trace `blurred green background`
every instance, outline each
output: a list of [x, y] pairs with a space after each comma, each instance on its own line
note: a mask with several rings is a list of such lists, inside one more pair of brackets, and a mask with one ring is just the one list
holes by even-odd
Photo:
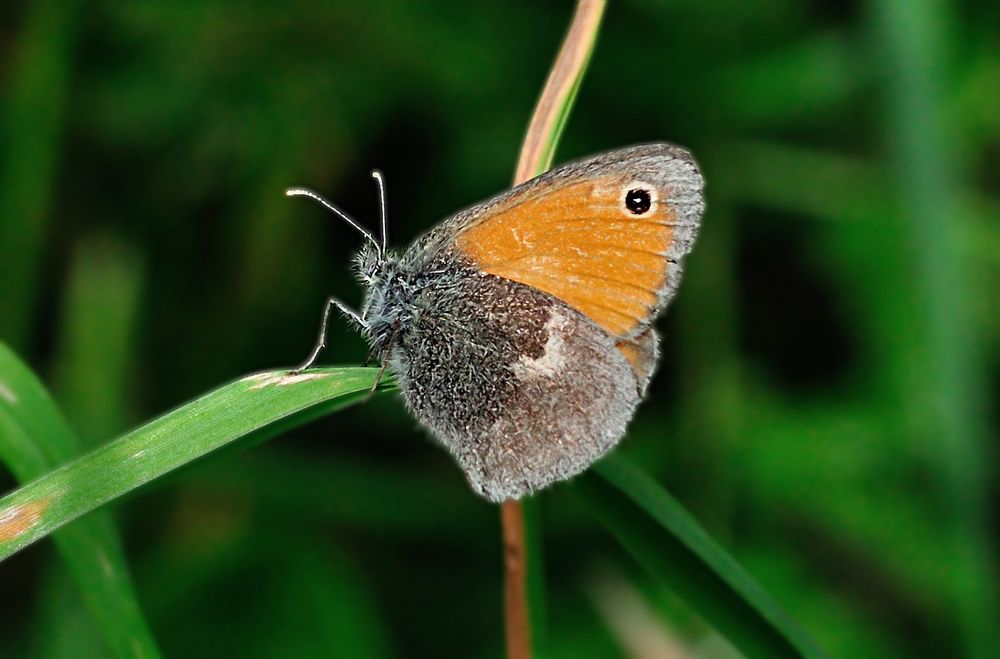
[[[556, 161], [637, 142], [666, 139], [692, 148], [705, 169], [709, 209], [679, 297], [659, 325], [665, 338], [662, 368], [621, 450], [672, 491], [831, 655], [843, 657], [988, 657], [997, 641], [996, 403], [1000, 389], [1000, 7], [995, 1], [737, 2], [614, 0]], [[372, 226], [378, 217], [371, 167], [387, 174], [391, 241], [401, 247], [442, 217], [508, 186], [524, 128], [572, 11], [572, 2], [433, 2], [234, 3], [159, 0], [140, 3], [33, 0], [0, 4], [0, 336], [39, 372], [91, 446], [243, 373], [298, 363], [311, 348], [325, 294], [360, 301], [347, 267], [359, 237], [314, 205], [281, 196], [289, 184], [314, 187]], [[307, 426], [269, 444], [197, 465], [116, 507], [143, 609], [168, 657], [499, 657], [502, 653], [501, 553], [497, 510], [472, 495], [448, 457], [427, 440], [392, 394]], [[564, 486], [542, 494], [550, 657], [731, 657], [734, 651], [668, 590], [636, 567]], [[51, 545], [45, 542], [0, 564], [0, 657], [102, 657], [107, 653]], [[355, 364], [366, 356], [365, 343], [342, 323], [334, 323], [324, 363]], [[4, 471], [0, 491], [16, 486]]]

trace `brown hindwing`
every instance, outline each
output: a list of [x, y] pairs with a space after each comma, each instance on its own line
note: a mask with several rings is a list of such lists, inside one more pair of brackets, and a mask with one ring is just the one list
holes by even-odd
[[406, 401], [417, 418], [452, 452], [475, 491], [496, 502], [519, 497], [580, 472], [619, 441], [638, 403], [640, 386], [630, 363], [616, 347], [614, 339], [579, 312], [550, 295], [520, 283], [461, 266], [458, 260], [439, 259], [435, 265], [436, 282], [426, 285], [412, 318], [400, 335], [389, 362]]

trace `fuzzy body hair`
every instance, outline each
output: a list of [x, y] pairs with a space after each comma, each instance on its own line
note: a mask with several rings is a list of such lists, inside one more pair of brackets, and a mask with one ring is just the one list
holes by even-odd
[[[362, 316], [374, 358], [390, 367], [409, 410], [457, 460], [473, 489], [493, 502], [515, 499], [582, 471], [618, 443], [644, 393], [658, 357], [658, 337], [650, 323], [672, 298], [681, 277], [681, 259], [693, 244], [703, 206], [700, 173], [687, 151], [664, 143], [625, 148], [566, 165], [451, 217], [420, 238], [402, 256], [366, 248], [357, 256], [356, 272], [366, 290]], [[613, 337], [584, 314], [551, 295], [521, 283], [483, 272], [456, 247], [455, 237], [499, 206], [551, 184], [601, 172], [651, 181], [675, 210], [677, 220], [670, 251], [663, 255], [670, 265], [656, 308], [627, 337]], [[624, 342], [635, 351], [632, 364], [618, 348]]]
[[[410, 411], [456, 459], [474, 490], [492, 501], [512, 500], [580, 472], [618, 442], [640, 399], [641, 387], [629, 363], [615, 347], [615, 341], [585, 316], [550, 295], [524, 285], [475, 270], [455, 254], [445, 253], [435, 259], [431, 274], [418, 283], [398, 270], [396, 280], [372, 287], [366, 308], [374, 354], [386, 359]], [[391, 346], [386, 341], [399, 327]]]

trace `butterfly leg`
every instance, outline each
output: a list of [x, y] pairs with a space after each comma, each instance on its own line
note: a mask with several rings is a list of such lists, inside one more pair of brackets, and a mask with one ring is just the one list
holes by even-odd
[[335, 297], [330, 296], [325, 302], [320, 329], [316, 345], [306, 360], [291, 372], [298, 374], [312, 366], [319, 354], [326, 347], [326, 336], [330, 313], [331, 309], [335, 307], [350, 320], [362, 328], [366, 327], [364, 321], [358, 313]]
[[369, 396], [375, 392], [387, 368], [391, 356], [392, 350], [401, 328], [401, 323], [397, 320], [394, 326], [393, 331], [386, 345], [386, 352], [375, 380], [369, 392]]

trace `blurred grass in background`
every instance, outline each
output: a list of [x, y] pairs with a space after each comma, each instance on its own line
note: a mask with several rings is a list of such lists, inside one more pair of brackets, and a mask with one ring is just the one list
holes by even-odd
[[[995, 294], [1000, 272], [1000, 8], [991, 2], [636, 2], [614, 1], [556, 161], [640, 141], [671, 140], [698, 154], [708, 181], [709, 211], [678, 300], [662, 322], [666, 354], [651, 393], [621, 449], [676, 494], [832, 655], [850, 657], [988, 657], [996, 643], [996, 408], [1000, 384], [1000, 321]], [[325, 294], [360, 299], [346, 266], [359, 241], [349, 228], [281, 196], [285, 185], [309, 184], [371, 223], [378, 212], [368, 170], [378, 165], [388, 176], [391, 240], [400, 247], [446, 214], [507, 187], [526, 121], [572, 10], [570, 3], [382, 2], [235, 6], [221, 2], [88, 3], [38, 0], [0, 6], [0, 337], [44, 375], [85, 443], [97, 443], [241, 373], [298, 362], [311, 347]], [[261, 447], [198, 466], [116, 509], [143, 607], [165, 656], [498, 657], [502, 638], [499, 530], [495, 508], [475, 499], [446, 455], [426, 441], [394, 397], [384, 396]], [[638, 656], [642, 649], [727, 657], [726, 645], [666, 590], [639, 571], [561, 485], [542, 495], [551, 657]], [[0, 657], [97, 657], [105, 654], [81, 601], [48, 543], [0, 564]], [[366, 347], [346, 326], [337, 325], [324, 361], [358, 364]]]

